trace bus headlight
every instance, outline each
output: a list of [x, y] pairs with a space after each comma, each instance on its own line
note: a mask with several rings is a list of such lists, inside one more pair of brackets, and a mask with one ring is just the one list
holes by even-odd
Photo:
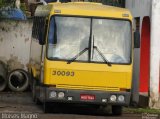
[[116, 95], [111, 95], [110, 98], [111, 103], [112, 102], [116, 102], [117, 98]]
[[57, 97], [57, 93], [55, 91], [51, 91], [49, 94], [49, 98], [53, 98]]
[[118, 98], [119, 103], [120, 102], [124, 102], [125, 97], [123, 95], [119, 95]]
[[59, 92], [58, 94], [58, 98], [64, 98], [64, 92]]

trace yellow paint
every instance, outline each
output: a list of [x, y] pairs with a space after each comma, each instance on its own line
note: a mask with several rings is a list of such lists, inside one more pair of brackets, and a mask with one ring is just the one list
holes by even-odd
[[[115, 7], [104, 5], [103, 5], [99, 3], [80, 2], [72, 2], [70, 3], [52, 3], [50, 4], [54, 6], [53, 7], [51, 11], [51, 14], [49, 15], [59, 14], [68, 15], [85, 16], [104, 17], [111, 18], [128, 19], [132, 20], [132, 17], [130, 13], [127, 9]], [[128, 14], [130, 16], [128, 17], [124, 17], [124, 14]], [[59, 11], [61, 11], [61, 13], [56, 13], [54, 12], [58, 10]]]
[[[70, 64], [66, 64], [68, 63], [64, 61], [50, 61], [46, 59], [45, 62], [45, 68], [44, 83], [47, 84], [51, 85], [55, 85], [58, 87], [56, 88], [74, 89], [93, 90], [115, 91], [119, 91], [121, 89], [119, 88], [129, 89], [131, 88], [132, 72], [132, 65], [114, 65], [114, 64], [110, 67], [106, 64], [86, 63], [82, 63], [74, 62]], [[65, 72], [69, 71], [70, 72], [74, 72], [74, 76], [58, 75], [53, 75], [54, 70], [55, 71]]]
[[[52, 85], [56, 85], [57, 88], [70, 89], [92, 90], [111, 91], [120, 91], [120, 88], [127, 89], [131, 89], [132, 75], [132, 64], [128, 65], [118, 65], [113, 64], [110, 68], [107, 64], [105, 64], [87, 63], [73, 62], [70, 64], [68, 64], [64, 61], [50, 61], [45, 58], [44, 71], [44, 84]], [[53, 3], [49, 4], [54, 6], [53, 7], [50, 13], [50, 17], [51, 16], [55, 14], [68, 15], [84, 16], [103, 17], [110, 18], [123, 19], [127, 19], [131, 21], [132, 21], [132, 17], [130, 13], [127, 9], [120, 8], [108, 6], [95, 3], [77, 3], [71, 2], [73, 3]], [[74, 72], [74, 76], [63, 76], [53, 75], [53, 71], [55, 71]], [[128, 17], [126, 17], [127, 15], [128, 13]]]

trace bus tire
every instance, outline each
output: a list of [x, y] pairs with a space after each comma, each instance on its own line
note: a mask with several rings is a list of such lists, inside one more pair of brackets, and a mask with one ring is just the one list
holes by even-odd
[[33, 78], [33, 76], [31, 76], [32, 84], [31, 83], [32, 96], [32, 100], [33, 100], [35, 104], [40, 105], [41, 103], [39, 99], [38, 99], [36, 95], [38, 92], [36, 90], [37, 83], [36, 79]]
[[32, 99], [35, 103], [36, 95], [36, 83], [35, 79], [32, 78], [31, 81], [32, 79], [32, 86], [31, 91], [32, 89]]
[[50, 104], [47, 102], [43, 102], [43, 109], [44, 113], [49, 113], [50, 111]]
[[122, 115], [122, 106], [118, 106], [114, 105], [112, 107], [112, 114], [117, 116]]

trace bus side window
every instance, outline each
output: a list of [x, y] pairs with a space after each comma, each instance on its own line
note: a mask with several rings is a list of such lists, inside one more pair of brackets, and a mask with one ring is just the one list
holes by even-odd
[[40, 45], [44, 45], [46, 42], [46, 38], [48, 26], [48, 19], [46, 17], [46, 21], [45, 19], [42, 24], [44, 25], [40, 28], [41, 30], [39, 34], [39, 39], [38, 37], [39, 43]]
[[48, 19], [44, 17], [34, 17], [32, 31], [32, 37], [38, 40], [38, 41], [40, 45], [44, 45], [45, 44], [46, 36], [48, 25]]

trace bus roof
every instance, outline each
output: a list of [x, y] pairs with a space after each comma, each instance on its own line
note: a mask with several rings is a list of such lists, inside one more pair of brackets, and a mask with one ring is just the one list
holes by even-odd
[[50, 15], [56, 14], [63, 15], [69, 15], [84, 16], [101, 17], [118, 18], [126, 19], [130, 19], [131, 21], [132, 17], [131, 14], [128, 9], [116, 7], [105, 5], [100, 4], [102, 3], [85, 2], [73, 2], [63, 3], [57, 2], [55, 3], [50, 3], [46, 6], [44, 7], [51, 6], [52, 6], [50, 10]]

